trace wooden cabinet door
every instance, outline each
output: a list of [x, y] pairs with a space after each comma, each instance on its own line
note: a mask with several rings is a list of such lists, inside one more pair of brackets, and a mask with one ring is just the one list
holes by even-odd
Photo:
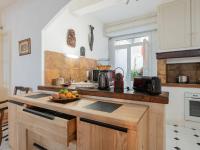
[[9, 134], [8, 132], [9, 138], [9, 145], [12, 147], [10, 148], [14, 150], [18, 147], [17, 140], [17, 130], [18, 132], [17, 127], [17, 105], [16, 105], [12, 103], [8, 103], [8, 125], [9, 131], [8, 129]]
[[192, 46], [195, 47], [199, 47], [200, 45], [200, 0], [191, 0], [192, 10]]
[[126, 132], [124, 132], [108, 128], [93, 124], [81, 121], [79, 121], [78, 124], [78, 129], [77, 135], [78, 139], [77, 144], [77, 150], [125, 150], [129, 149], [127, 147], [128, 136]]
[[187, 48], [191, 46], [191, 29], [190, 4], [190, 0], [175, 0], [175, 1], [160, 5], [158, 9], [158, 22], [159, 26], [158, 30], [159, 34], [159, 40], [160, 50], [166, 51], [172, 49], [174, 49]]

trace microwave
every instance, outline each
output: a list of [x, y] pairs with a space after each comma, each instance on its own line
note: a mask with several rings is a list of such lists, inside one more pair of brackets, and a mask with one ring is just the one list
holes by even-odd
[[93, 82], [97, 83], [98, 81], [99, 73], [102, 72], [106, 72], [109, 80], [111, 83], [114, 79], [114, 77], [115, 71], [111, 70], [91, 70], [89, 73], [89, 79], [92, 83]]

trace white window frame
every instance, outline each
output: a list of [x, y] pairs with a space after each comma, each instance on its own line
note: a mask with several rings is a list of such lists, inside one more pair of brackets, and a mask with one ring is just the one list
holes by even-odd
[[[147, 49], [148, 51], [145, 50], [145, 55], [149, 57], [145, 58], [148, 60], [144, 60], [144, 75], [148, 75], [151, 76], [152, 74], [151, 70], [152, 70], [152, 37], [152, 32], [144, 32], [146, 33], [142, 33], [136, 34], [128, 35], [112, 38], [111, 38], [109, 43], [110, 47], [110, 49], [111, 65], [116, 67], [118, 66], [115, 66], [115, 50], [118, 49], [127, 49], [127, 78], [126, 76], [127, 81], [131, 81], [131, 51], [131, 47], [136, 46], [140, 46], [144, 44], [143, 42], [138, 43], [134, 43], [122, 45], [114, 45], [114, 41], [123, 40], [132, 39], [147, 36], [149, 37], [148, 47]], [[127, 85], [127, 86], [132, 87], [132, 82], [128, 82]]]

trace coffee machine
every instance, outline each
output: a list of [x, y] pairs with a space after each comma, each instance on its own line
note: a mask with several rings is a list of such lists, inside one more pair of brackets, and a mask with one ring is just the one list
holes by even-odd
[[[114, 92], [119, 93], [123, 93], [124, 91], [124, 70], [121, 68], [119, 67], [115, 69], [116, 74], [115, 72], [114, 88]], [[117, 70], [121, 70], [122, 72], [123, 73], [119, 72], [117, 74]]]

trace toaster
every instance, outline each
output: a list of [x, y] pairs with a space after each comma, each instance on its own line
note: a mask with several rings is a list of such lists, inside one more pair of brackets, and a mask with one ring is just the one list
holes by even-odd
[[159, 78], [157, 77], [152, 77], [144, 76], [142, 77], [138, 77], [134, 78], [133, 87], [133, 88], [136, 92], [140, 92], [147, 93], [151, 95], [157, 95], [161, 94], [161, 82]]

